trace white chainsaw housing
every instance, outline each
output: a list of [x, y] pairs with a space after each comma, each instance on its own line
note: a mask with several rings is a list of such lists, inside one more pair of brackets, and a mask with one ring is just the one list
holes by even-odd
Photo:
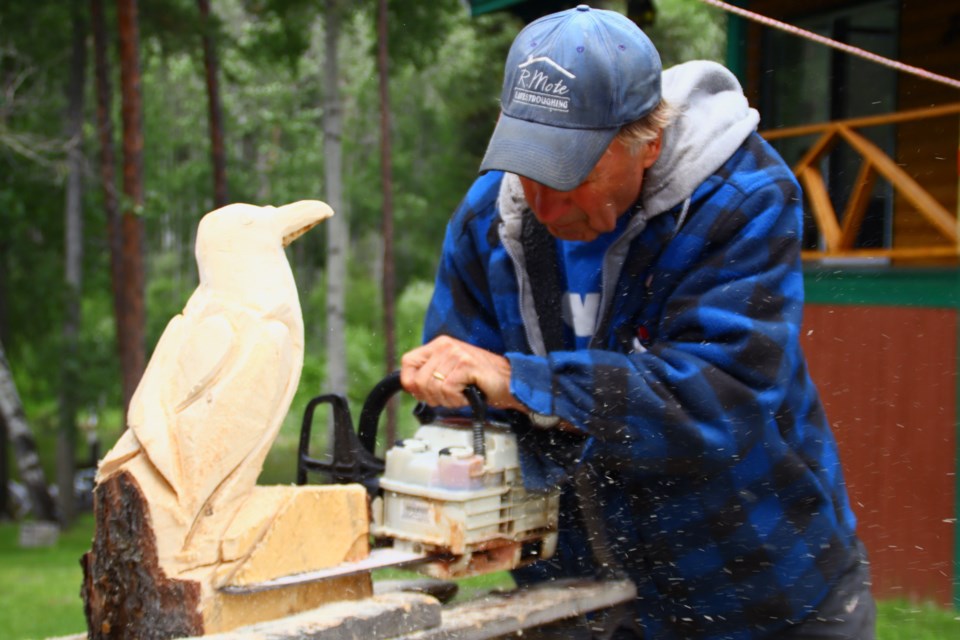
[[515, 435], [504, 425], [489, 422], [485, 426], [485, 459], [473, 452], [473, 437], [470, 422], [449, 420], [420, 427], [413, 438], [400, 441], [385, 454], [385, 472], [380, 480], [382, 495], [374, 501], [372, 534], [391, 539], [396, 550], [447, 556], [444, 560], [421, 565], [420, 570], [436, 577], [450, 578], [515, 568], [533, 561], [551, 557], [556, 548], [559, 492], [529, 492], [523, 487]]

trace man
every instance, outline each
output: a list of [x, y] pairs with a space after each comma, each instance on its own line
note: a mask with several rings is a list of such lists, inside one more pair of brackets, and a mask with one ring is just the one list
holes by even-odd
[[802, 195], [788, 167], [755, 132], [758, 120], [732, 74], [713, 62], [691, 62], [662, 72], [655, 47], [633, 23], [617, 13], [582, 6], [534, 21], [518, 35], [507, 58], [501, 115], [476, 181], [449, 223], [425, 330], [425, 344], [402, 357], [401, 380], [408, 391], [431, 406], [462, 407], [464, 386], [476, 383], [492, 406], [506, 411], [520, 436], [524, 480], [530, 489], [562, 485], [560, 540], [555, 558], [514, 572], [519, 583], [612, 570], [625, 573], [638, 585], [632, 632], [644, 638], [872, 638], [875, 613], [864, 550], [856, 536], [835, 443], [799, 347], [803, 287], [800, 261]]

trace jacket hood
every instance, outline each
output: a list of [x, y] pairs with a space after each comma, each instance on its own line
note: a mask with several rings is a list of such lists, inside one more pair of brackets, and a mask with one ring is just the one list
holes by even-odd
[[662, 77], [663, 99], [678, 110], [671, 124], [665, 129], [661, 155], [645, 175], [642, 202], [644, 209], [650, 217], [670, 209], [687, 199], [700, 184], [719, 169], [757, 127], [759, 115], [755, 109], [750, 108], [736, 77], [722, 65], [708, 61], [690, 61], [665, 70]]

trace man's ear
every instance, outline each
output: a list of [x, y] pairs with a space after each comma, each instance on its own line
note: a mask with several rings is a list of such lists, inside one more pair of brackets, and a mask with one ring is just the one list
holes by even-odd
[[641, 160], [645, 169], [647, 169], [651, 167], [659, 157], [662, 147], [663, 132], [661, 130], [655, 139], [649, 142], [644, 145], [642, 154], [643, 156]]

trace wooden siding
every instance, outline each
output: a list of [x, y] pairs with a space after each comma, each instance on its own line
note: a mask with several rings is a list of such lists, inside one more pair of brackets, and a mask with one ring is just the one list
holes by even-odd
[[807, 304], [802, 338], [812, 377], [817, 385], [839, 444], [853, 508], [859, 519], [859, 531], [871, 556], [875, 595], [879, 598], [902, 598], [934, 602], [946, 606], [953, 605], [954, 553], [956, 518], [956, 477], [957, 309]]
[[[960, 146], [960, 118], [948, 118], [907, 124], [898, 128], [897, 159], [917, 181], [951, 212], [958, 213], [958, 150]], [[902, 62], [953, 78], [960, 78], [960, 5], [954, 2], [911, 2], [908, 10], [901, 10], [900, 58]], [[960, 101], [960, 91], [944, 85], [910, 75], [900, 74], [898, 86], [898, 108], [902, 110]], [[901, 197], [895, 202], [894, 239], [897, 246], [917, 245], [929, 240], [936, 235]]]

